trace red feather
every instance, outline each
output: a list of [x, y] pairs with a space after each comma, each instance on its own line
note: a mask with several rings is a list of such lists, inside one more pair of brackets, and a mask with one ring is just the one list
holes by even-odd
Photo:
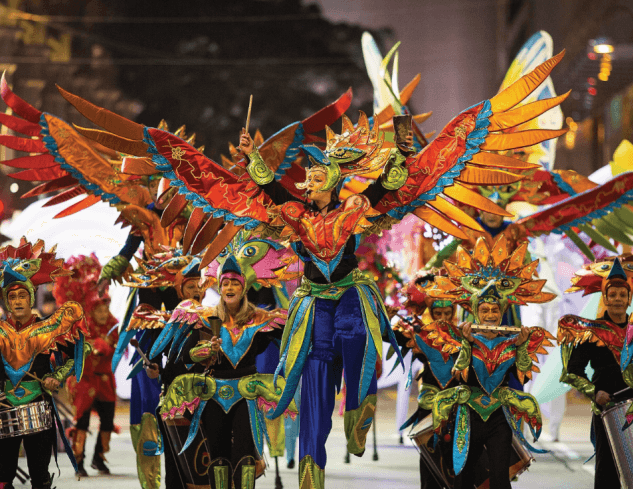
[[58, 166], [58, 163], [54, 161], [55, 157], [49, 154], [43, 154], [39, 155], [21, 157], [9, 160], [2, 161], [2, 164], [15, 168], [26, 169], [30, 169], [47, 168], [53, 166]]
[[324, 129], [326, 125], [330, 125], [335, 121], [348, 109], [351, 104], [352, 98], [352, 90], [350, 87], [341, 97], [331, 104], [325, 107], [302, 121], [304, 132], [307, 134], [319, 132]]
[[23, 171], [16, 173], [9, 174], [10, 177], [20, 180], [39, 181], [47, 181], [59, 178], [70, 174], [63, 170], [59, 167], [50, 167], [48, 168], [36, 169], [32, 169]]
[[41, 127], [37, 124], [30, 122], [2, 113], [0, 113], [0, 124], [3, 124], [14, 131], [18, 132], [25, 135], [32, 136], [40, 136]]
[[52, 206], [60, 203], [65, 202], [79, 195], [86, 193], [86, 189], [81, 186], [76, 186], [67, 190], [48, 200], [43, 206], [44, 207]]
[[55, 219], [69, 216], [78, 212], [93, 205], [101, 200], [99, 196], [93, 195], [88, 195], [87, 197], [64, 210], [54, 216]]
[[67, 175], [62, 177], [43, 184], [40, 184], [24, 194], [23, 194], [21, 198], [29, 198], [37, 196], [57, 190], [72, 186], [78, 183], [76, 179], [70, 175]]
[[48, 150], [42, 141], [6, 135], [0, 135], [0, 145], [4, 146], [11, 149], [31, 153], [46, 153]]
[[14, 112], [28, 121], [38, 124], [42, 113], [13, 93], [10, 88], [3, 74], [0, 84], [0, 95], [7, 105], [12, 108]]

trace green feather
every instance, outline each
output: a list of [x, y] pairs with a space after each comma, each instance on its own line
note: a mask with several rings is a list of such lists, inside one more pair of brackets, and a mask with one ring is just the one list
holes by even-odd
[[592, 261], [595, 261], [595, 257], [590, 248], [580, 238], [575, 232], [570, 229], [566, 231], [567, 235], [582, 252], [586, 256]]
[[603, 231], [599, 228], [604, 234], [613, 238], [620, 243], [629, 245], [633, 246], [633, 240], [626, 235], [620, 228], [623, 227], [623, 223], [612, 214], [610, 214], [598, 220], [602, 222], [607, 225], [607, 232]]
[[617, 248], [602, 234], [598, 231], [594, 229], [589, 225], [585, 224], [586, 225], [578, 225], [579, 229], [589, 236], [594, 242], [615, 253], [619, 253], [618, 252]]

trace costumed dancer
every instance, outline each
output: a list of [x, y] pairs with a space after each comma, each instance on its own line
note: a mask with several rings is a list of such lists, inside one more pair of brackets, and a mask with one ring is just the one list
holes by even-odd
[[[456, 308], [450, 299], [438, 299], [427, 296], [427, 289], [433, 287], [435, 274], [428, 274], [417, 278], [406, 287], [405, 292], [407, 299], [404, 306], [409, 315], [400, 319], [393, 327], [398, 343], [402, 348], [403, 356], [409, 349], [413, 351], [413, 357], [422, 363], [422, 372], [418, 377], [420, 384], [417, 410], [401, 427], [402, 431], [408, 427], [414, 428], [419, 422], [431, 415], [429, 402], [439, 391], [457, 385], [452, 372], [458, 347], [450, 343], [441, 344], [434, 341], [438, 336], [433, 332], [441, 328], [444, 336], [449, 335], [456, 321]], [[445, 455], [439, 455], [451, 449], [443, 440], [443, 436], [438, 439], [430, 437], [429, 440], [416, 440], [420, 454], [420, 477], [422, 489], [433, 489], [441, 487], [438, 477], [429, 465], [428, 457], [442, 457], [446, 460], [450, 459]], [[436, 466], [441, 468], [442, 464], [436, 462]]]
[[[266, 349], [270, 342], [281, 337], [286, 317], [284, 310], [266, 311], [251, 305], [246, 296], [247, 287], [255, 276], [244, 273], [234, 254], [229, 254], [216, 269], [221, 297], [218, 306], [206, 308], [191, 302], [182, 302], [172, 317], [170, 329], [174, 348], [182, 352], [184, 365], [203, 365], [204, 373], [187, 373], [178, 377], [173, 381], [161, 403], [161, 416], [166, 424], [180, 416], [191, 414], [189, 432], [183, 444], [181, 439], [180, 453], [187, 452], [190, 445], [196, 449], [194, 456], [198, 461], [198, 451], [203, 447], [206, 451], [203, 474], [208, 476], [208, 487], [215, 489], [230, 487], [252, 489], [255, 485], [257, 460], [262, 459], [264, 436], [268, 437], [264, 414], [277, 406], [282, 391], [273, 387], [273, 374], [258, 374], [255, 365], [256, 356]], [[298, 410], [292, 402], [285, 411], [285, 415], [294, 416]], [[202, 440], [194, 447], [199, 425], [202, 432]], [[278, 377], [279, 387], [283, 389], [283, 378]]]
[[[246, 290], [251, 290], [251, 286], [259, 286], [261, 290], [270, 290], [274, 294], [284, 281], [296, 278], [299, 274], [287, 271], [289, 266], [295, 265], [297, 261], [292, 252], [271, 240], [252, 236], [248, 233], [238, 233], [228, 247], [207, 269], [203, 286], [197, 285], [199, 289], [218, 283], [218, 271], [229, 257], [235, 260], [246, 278], [245, 283]], [[194, 267], [200, 280], [199, 266], [200, 261], [198, 257], [182, 256], [181, 260], [192, 259], [191, 263], [178, 273], [175, 280], [177, 291], [181, 288], [184, 301], [180, 303], [156, 340], [150, 352], [150, 359], [165, 353], [168, 361], [161, 373], [161, 380], [163, 384], [163, 393], [167, 392], [173, 379], [179, 375], [186, 373], [203, 373], [205, 368], [198, 364], [187, 364], [183, 359], [183, 346], [192, 334], [195, 325], [202, 326], [196, 314], [189, 311], [198, 305], [202, 294], [195, 297], [188, 295], [189, 284], [194, 281]], [[186, 419], [165, 419], [163, 430], [167, 432], [165, 447], [179, 453], [178, 458], [180, 474], [184, 484], [199, 484], [206, 483], [206, 469], [202, 474], [196, 470], [200, 463], [196, 458], [198, 446], [202, 439], [196, 439], [188, 450], [182, 450], [183, 440], [187, 438], [189, 427]], [[160, 270], [174, 270], [176, 264], [174, 260], [168, 261], [158, 267], [149, 267], [146, 263], [141, 272], [132, 275], [134, 282], [149, 285], [158, 281], [151, 277], [160, 274]], [[271, 453], [283, 452], [283, 427], [280, 436], [270, 436], [269, 443]], [[151, 328], [152, 318], [155, 324], [156, 312], [140, 305], [133, 320], [136, 325], [136, 318], [144, 315]], [[263, 459], [258, 466], [258, 475], [263, 472]], [[162, 277], [169, 283], [169, 277]]]
[[[595, 474], [595, 487], [619, 488], [621, 482], [604, 424], [600, 414], [615, 404], [614, 394], [633, 386], [633, 367], [630, 363], [632, 350], [630, 330], [631, 322], [627, 317], [626, 311], [631, 302], [631, 285], [633, 277], [633, 255], [623, 255], [619, 257], [603, 259], [582, 268], [572, 280], [573, 285], [567, 292], [584, 291], [584, 295], [600, 292], [604, 311], [597, 319], [592, 320], [572, 315], [563, 316], [559, 321], [557, 338], [561, 348], [563, 370], [560, 380], [571, 385], [590, 399], [592, 406], [592, 436], [596, 451]], [[589, 362], [595, 372], [590, 381], [585, 370]], [[626, 429], [633, 420], [633, 409], [629, 408], [627, 415]], [[619, 401], [633, 396], [629, 389]]]
[[115, 330], [110, 333], [118, 321], [109, 311], [110, 297], [107, 293], [99, 295], [97, 289], [98, 278], [102, 268], [94, 253], [89, 256], [81, 255], [67, 259], [67, 269], [73, 271], [72, 275], [60, 277], [56, 282], [52, 292], [58, 307], [70, 300], [81, 304], [86, 316], [92, 351], [85, 360], [84, 375], [79, 383], [74, 377], [70, 377], [67, 382], [68, 390], [75, 409], [75, 427], [72, 431], [73, 450], [78, 466], [77, 475], [83, 477], [89, 476], [84, 466], [86, 440], [88, 433], [91, 410], [96, 410], [100, 419], [100, 425], [91, 466], [101, 474], [110, 474], [109, 468], [105, 465], [106, 459], [105, 454], [109, 451], [111, 434], [114, 430], [114, 420], [116, 397], [116, 387], [114, 375], [111, 368], [112, 358], [118, 335]]
[[[151, 304], [141, 303], [135, 308], [128, 323], [124, 322], [112, 365], [116, 365], [133, 337], [137, 337], [138, 347], [141, 351], [148, 351], [147, 356], [154, 361], [148, 362], [137, 353], [132, 357], [131, 362], [134, 366], [128, 377], [146, 379], [152, 384], [158, 386], [159, 399], [142, 397], [143, 391], [137, 391], [137, 397], [133, 396], [132, 402], [141, 403], [131, 407], [140, 418], [140, 422], [137, 432], [133, 431], [133, 444], [136, 450], [139, 479], [142, 486], [154, 484], [160, 485], [160, 455], [164, 450], [165, 458], [165, 484], [168, 489], [176, 489], [185, 486], [176, 456], [177, 452], [167, 438], [159, 438], [159, 431], [165, 431], [160, 418], [155, 417], [160, 397], [166, 392], [174, 378], [188, 370], [182, 362], [178, 362], [178, 356], [170, 356], [163, 367], [162, 350], [170, 343], [162, 344], [161, 330], [173, 310], [164, 311], [154, 308]], [[138, 270], [128, 275], [125, 285], [139, 291], [139, 296], [145, 296], [144, 291], [151, 290], [172, 290], [178, 301], [191, 300], [199, 301], [203, 298], [205, 287], [201, 286], [200, 258], [196, 256], [183, 254], [182, 249], [161, 246], [162, 252], [156, 253], [148, 260], [137, 259], [139, 266]], [[150, 412], [155, 401], [157, 406]], [[148, 449], [149, 446], [154, 446], [155, 450]], [[156, 348], [159, 343], [163, 348]]]
[[[54, 249], [45, 252], [43, 240], [32, 244], [22, 237], [18, 247], [6, 246], [0, 249], [0, 278], [4, 304], [8, 313], [7, 321], [0, 321], [0, 352], [2, 359], [0, 370], [0, 380], [3, 392], [0, 409], [4, 434], [0, 441], [0, 488], [11, 489], [18, 465], [20, 445], [24, 444], [32, 488], [51, 488], [52, 476], [48, 470], [52, 452], [57, 443], [56, 426], [76, 472], [77, 466], [71, 447], [66, 437], [51, 393], [58, 389], [71, 374], [79, 381], [82, 375], [84, 359], [90, 348], [83, 340], [88, 331], [81, 305], [75, 302], [66, 302], [48, 319], [41, 319], [31, 312], [35, 304], [35, 294], [37, 286], [55, 281], [57, 277], [72, 273], [63, 269], [63, 259], [56, 258]], [[20, 424], [12, 424], [10, 419], [27, 418], [26, 429]], [[55, 367], [51, 361], [51, 353], [55, 358]]]
[[[120, 220], [133, 226], [133, 230], [120, 253], [103, 267], [99, 288], [103, 292], [109, 280], [121, 278], [128, 266], [129, 260], [142, 241], [146, 257], [160, 250], [159, 245], [173, 245], [182, 239], [184, 228], [183, 216], [188, 217], [187, 209], [170, 216], [170, 223], [161, 226], [161, 208], [167, 204], [173, 192], [159, 194], [159, 180], [149, 172], [125, 173], [120, 153], [86, 139], [71, 126], [52, 114], [39, 111], [12, 92], [3, 75], [0, 85], [0, 93], [3, 99], [13, 110], [13, 114], [2, 120], [2, 124], [20, 134], [3, 139], [0, 144], [31, 154], [2, 162], [2, 164], [24, 170], [11, 175], [16, 178], [44, 182], [21, 197], [32, 197], [52, 192], [57, 193], [48, 200], [47, 205], [63, 203], [79, 195], [86, 194], [84, 198], [61, 211], [54, 217], [59, 218], [76, 213], [100, 201], [104, 201], [120, 210]], [[158, 402], [159, 386], [142, 372], [134, 378], [132, 386], [132, 405], [139, 408], [131, 410], [131, 430], [135, 435], [142, 431], [156, 437], [158, 429], [140, 430], [143, 412], [153, 413]], [[166, 301], [167, 310], [172, 310], [178, 303], [177, 294], [170, 288], [162, 290], [146, 291], [141, 301], [159, 306]], [[157, 481], [142, 483], [145, 489], [159, 486]], [[130, 166], [144, 165], [142, 161], [131, 162]], [[182, 127], [176, 134], [185, 138]], [[160, 127], [169, 130], [162, 122]], [[168, 464], [168, 471], [175, 464]], [[151, 187], [152, 197], [147, 187]], [[193, 143], [193, 136], [188, 141]]]
[[[435, 287], [428, 292], [431, 297], [450, 298], [473, 314], [476, 323], [465, 322], [460, 325], [461, 333], [451, 329], [449, 336], [439, 329], [434, 330], [435, 344], [445, 349], [444, 342], [461, 348], [452, 371], [461, 385], [443, 390], [429, 398], [428, 406], [432, 407], [434, 428], [438, 431], [454, 416], [453, 449], [454, 488], [472, 487], [481, 454], [486, 448], [491, 489], [511, 488], [510, 480], [515, 475], [510, 471], [513, 436], [529, 450], [538, 451], [530, 446], [521, 433], [521, 422], [525, 421], [536, 440], [540, 434], [542, 422], [538, 403], [532, 395], [508, 387], [508, 375], [511, 369], [522, 383], [530, 379], [533, 371], [538, 371], [536, 353], [546, 353], [545, 346], [554, 346], [549, 340], [552, 336], [542, 327], [515, 327], [501, 326], [503, 313], [512, 304], [524, 305], [529, 302], [546, 302], [553, 299], [553, 295], [541, 291], [544, 280], [531, 280], [539, 261], [524, 265], [527, 242], [522, 243], [512, 254], [508, 253], [505, 237], [501, 236], [490, 250], [484, 238], [479, 238], [472, 253], [458, 247], [456, 262], [444, 261], [449, 277], [435, 277]], [[503, 331], [513, 331], [505, 336]]]
[[[359, 243], [349, 238], [367, 209], [376, 205], [391, 189], [399, 188], [406, 178], [406, 171], [402, 165], [407, 156], [396, 150], [392, 161], [401, 182], [389, 182], [389, 173], [357, 197], [352, 197], [342, 203], [338, 199], [339, 185], [342, 175], [338, 164], [363, 157], [363, 152], [348, 148], [350, 132], [339, 138], [328, 128], [328, 150], [325, 154], [315, 146], [302, 146], [310, 162], [305, 182], [296, 186], [304, 190], [310, 204], [303, 203], [273, 179], [275, 175], [266, 165], [247, 132], [241, 136], [240, 147], [251, 159], [246, 171], [275, 204], [282, 207], [280, 217], [301, 242], [294, 244], [294, 249], [305, 264], [302, 284], [295, 293], [290, 307], [288, 331], [284, 336], [280, 366], [293, 386], [284, 392], [285, 398], [291, 400], [301, 377], [303, 406], [300, 428], [300, 486], [323, 487], [326, 460], [325, 443], [331, 429], [335, 387], [340, 389], [341, 374], [344, 373], [346, 386], [345, 427], [348, 452], [360, 456], [364, 454], [366, 437], [372, 422], [376, 405], [376, 358], [382, 348], [382, 334], [391, 332], [381, 295], [372, 279], [361, 273], [354, 253]], [[373, 134], [366, 133], [365, 143], [385, 162], [390, 152], [380, 151], [380, 143]], [[348, 238], [327, 235], [336, 220], [345, 225]], [[344, 123], [357, 137], [370, 128], [366, 125], [355, 130], [350, 121], [344, 118]], [[301, 340], [298, 357], [289, 346]], [[338, 240], [334, 249], [323, 252], [331, 240]], [[299, 224], [299, 219], [313, 221], [307, 226]], [[314, 233], [310, 241], [305, 234], [311, 228]]]
[[[307, 487], [324, 487], [325, 443], [331, 427], [335, 392], [341, 374], [335, 358], [342, 358], [348, 392], [345, 424], [349, 453], [362, 454], [375, 407], [375, 364], [382, 356], [382, 334], [386, 333], [399, 354], [382, 300], [373, 282], [356, 269], [355, 250], [362, 234], [375, 234], [412, 213], [432, 225], [465, 240], [465, 234], [451, 221], [476, 227], [480, 225], [442, 196], [473, 206], [503, 213], [496, 205], [459, 183], [485, 182], [496, 185], [522, 179], [498, 170], [513, 167], [515, 160], [490, 152], [531, 145], [561, 135], [564, 131], [514, 131], [510, 129], [560, 103], [562, 98], [546, 99], [516, 112], [511, 110], [543, 82], [562, 57], [563, 53], [544, 63], [499, 94], [460, 113], [424, 150], [408, 157], [384, 140], [377, 126], [371, 127], [364, 113], [356, 126], [345, 116], [341, 136], [326, 128], [326, 150], [305, 144], [316, 141], [312, 135], [340, 116], [340, 100], [303, 121], [294, 123], [262, 143], [259, 155], [246, 134], [240, 147], [251, 156], [246, 175], [229, 172], [171, 133], [134, 123], [62, 90], [61, 94], [83, 114], [106, 130], [77, 130], [115, 150], [151, 158], [153, 166], [178, 189], [181, 203], [192, 202], [195, 207], [188, 224], [209, 244], [201, 265], [211, 262], [243, 225], [247, 229], [261, 228], [262, 232], [282, 232], [281, 237], [289, 239], [300, 257], [306, 261], [304, 282], [293, 295], [278, 371], [284, 370], [287, 380], [279, 405], [271, 417], [278, 417], [291, 402], [301, 377], [304, 419], [308, 429], [300, 429], [300, 482]], [[342, 177], [381, 173], [380, 179], [366, 189], [366, 196], [354, 192], [341, 203], [338, 199], [338, 187]], [[214, 226], [218, 218], [228, 223], [216, 237], [203, 233], [207, 225]], [[308, 173], [302, 166], [301, 148], [308, 159]], [[299, 184], [311, 203], [305, 203], [295, 184]]]

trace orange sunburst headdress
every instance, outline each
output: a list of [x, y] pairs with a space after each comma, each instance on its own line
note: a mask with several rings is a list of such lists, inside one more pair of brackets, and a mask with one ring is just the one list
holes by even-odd
[[503, 234], [490, 249], [482, 237], [478, 238], [472, 253], [460, 246], [457, 251], [457, 262], [444, 261], [444, 265], [448, 273], [448, 277], [435, 277], [435, 286], [428, 291], [429, 296], [450, 299], [459, 304], [474, 315], [476, 322], [480, 323], [477, 311], [479, 304], [483, 302], [492, 302], [498, 304], [503, 314], [511, 304], [524, 305], [529, 302], [534, 303], [547, 302], [555, 298], [554, 294], [541, 292], [546, 280], [533, 280], [532, 277], [538, 265], [538, 260], [524, 264], [528, 243], [522, 241], [512, 254], [508, 253], [506, 238]]
[[10, 245], [0, 248], [0, 285], [2, 289], [3, 299], [7, 308], [11, 312], [7, 297], [9, 291], [14, 288], [21, 287], [27, 290], [30, 294], [30, 303], [32, 308], [35, 304], [35, 290], [39, 285], [56, 281], [57, 277], [73, 274], [72, 272], [63, 269], [64, 260], [56, 257], [55, 246], [46, 253], [45, 244], [42, 239], [32, 244], [23, 236], [17, 248]]

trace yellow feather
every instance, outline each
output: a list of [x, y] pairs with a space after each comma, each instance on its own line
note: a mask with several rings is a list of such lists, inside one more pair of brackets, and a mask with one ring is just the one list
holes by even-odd
[[565, 134], [568, 129], [554, 130], [545, 130], [540, 129], [536, 130], [529, 130], [508, 134], [490, 134], [485, 138], [485, 142], [479, 148], [486, 150], [497, 151], [515, 149], [531, 146], [546, 140], [556, 138]]
[[526, 176], [500, 170], [496, 170], [467, 165], [456, 179], [462, 182], [474, 185], [504, 185], [516, 182], [524, 179]]
[[554, 67], [558, 64], [565, 54], [565, 49], [562, 52], [546, 61], [537, 67], [531, 72], [521, 78], [504, 90], [490, 99], [491, 109], [493, 113], [503, 112], [515, 106], [536, 89], [541, 83], [547, 79]]
[[494, 114], [490, 119], [489, 131], [496, 131], [514, 127], [527, 121], [531, 120], [563, 102], [570, 95], [571, 89], [566, 93], [556, 97], [536, 101], [532, 103], [524, 105], [510, 111]]
[[505, 156], [495, 153], [491, 153], [480, 151], [471, 158], [470, 163], [482, 166], [486, 166], [514, 170], [523, 170], [539, 168], [542, 165], [526, 162], [513, 157]]
[[484, 232], [484, 230], [478, 222], [462, 210], [439, 196], [437, 196], [434, 200], [427, 203], [438, 211], [460, 224], [470, 228], [474, 230]]
[[447, 187], [443, 190], [444, 194], [456, 201], [481, 210], [506, 217], [513, 217], [513, 215], [502, 208], [479, 193], [468, 188], [462, 185], [458, 182], [454, 182], [454, 185]]

